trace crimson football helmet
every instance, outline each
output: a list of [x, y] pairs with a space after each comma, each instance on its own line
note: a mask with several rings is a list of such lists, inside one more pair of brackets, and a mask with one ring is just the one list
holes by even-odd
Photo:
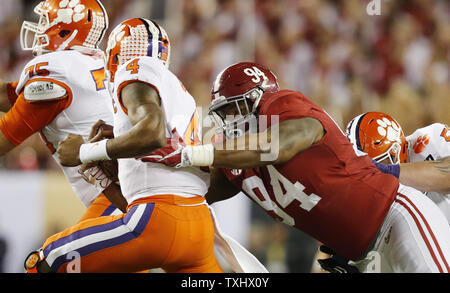
[[[209, 114], [213, 119], [217, 126], [217, 132], [224, 135], [228, 138], [240, 136], [248, 130], [246, 125], [250, 123], [256, 116], [258, 108], [265, 93], [272, 93], [280, 90], [276, 76], [267, 68], [259, 64], [251, 62], [241, 62], [228, 67], [218, 74], [213, 86], [212, 93], [212, 100], [209, 109]], [[229, 107], [234, 107], [236, 115], [232, 115], [232, 117], [227, 117], [227, 111], [224, 111]]]
[[346, 132], [347, 136], [353, 145], [357, 147], [357, 149], [368, 154], [373, 159], [378, 162], [381, 162], [388, 158], [391, 164], [405, 163], [408, 161], [407, 150], [407, 142], [401, 127], [399, 123], [395, 119], [388, 115], [380, 112], [369, 112], [358, 116], [351, 120], [347, 127]]
[[[32, 50], [34, 55], [40, 55], [52, 51], [58, 51], [78, 48], [97, 49], [104, 36], [108, 26], [108, 17], [105, 9], [99, 0], [47, 0], [41, 2], [34, 8], [34, 12], [40, 16], [39, 22], [35, 23], [27, 21], [23, 22], [20, 35], [21, 46], [23, 50]], [[33, 39], [33, 43], [29, 45], [30, 40]], [[30, 31], [34, 36], [29, 37]]]
[[145, 56], [155, 57], [162, 61], [168, 69], [170, 60], [170, 44], [168, 36], [165, 30], [158, 24], [154, 21], [142, 18], [133, 18], [120, 23], [110, 34], [106, 51], [106, 73], [111, 83], [114, 81], [114, 76], [119, 66], [124, 64], [134, 58]]

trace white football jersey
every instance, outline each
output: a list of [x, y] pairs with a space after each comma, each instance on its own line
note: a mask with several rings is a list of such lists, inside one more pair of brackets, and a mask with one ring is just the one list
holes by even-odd
[[[133, 127], [119, 98], [121, 89], [130, 82], [138, 81], [152, 85], [158, 92], [161, 99], [161, 106], [164, 116], [166, 137], [170, 139], [175, 131], [183, 138], [186, 144], [201, 144], [201, 130], [199, 126], [198, 115], [194, 98], [190, 95], [176, 76], [166, 68], [160, 60], [152, 57], [142, 57], [130, 61], [119, 67], [115, 75], [114, 90], [114, 135], [117, 137], [129, 131]], [[154, 163], [146, 163], [134, 158], [119, 159], [119, 178], [123, 195], [130, 203], [140, 198], [157, 195], [171, 194], [184, 197], [205, 196], [209, 186], [209, 174], [202, 171], [198, 167], [193, 167], [177, 169]]]
[[[440, 123], [436, 123], [417, 130], [406, 138], [408, 142], [408, 157], [410, 162], [427, 161], [432, 161], [441, 159], [450, 155], [450, 128], [446, 125]], [[432, 192], [428, 192], [427, 196], [434, 201], [443, 212], [450, 224], [450, 194], [445, 195]]]
[[[35, 102], [41, 101], [39, 94], [42, 94], [42, 101], [51, 100], [51, 95], [58, 97], [55, 89], [59, 83], [69, 92], [70, 105], [64, 110], [49, 124], [42, 130], [41, 137], [53, 153], [54, 159], [59, 163], [55, 150], [59, 142], [63, 140], [71, 133], [81, 135], [86, 140], [90, 133], [92, 126], [100, 119], [109, 124], [113, 124], [113, 117], [111, 107], [111, 98], [109, 92], [105, 86], [104, 69], [104, 62], [101, 55], [87, 55], [74, 50], [69, 50], [50, 53], [38, 56], [28, 63], [22, 72], [16, 92], [20, 94], [23, 90], [26, 95]], [[87, 206], [100, 194], [95, 187], [84, 180], [78, 172], [78, 167], [61, 167], [74, 191], [81, 201]]]

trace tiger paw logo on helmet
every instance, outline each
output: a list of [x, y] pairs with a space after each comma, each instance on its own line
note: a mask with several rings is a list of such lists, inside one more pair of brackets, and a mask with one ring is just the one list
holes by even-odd
[[54, 22], [62, 22], [68, 24], [81, 21], [84, 17], [85, 15], [85, 11], [84, 13], [85, 6], [82, 4], [80, 4], [80, 0], [62, 0], [59, 4], [60, 9], [59, 9], [57, 13], [58, 17], [57, 18]]
[[388, 140], [392, 142], [401, 142], [401, 128], [393, 121], [391, 121], [385, 117], [381, 119], [377, 119], [377, 124], [379, 125], [377, 129], [379, 134], [380, 135], [384, 137]]

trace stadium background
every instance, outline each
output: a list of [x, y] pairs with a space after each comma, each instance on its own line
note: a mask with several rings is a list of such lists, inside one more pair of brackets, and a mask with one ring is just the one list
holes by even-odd
[[[158, 21], [168, 32], [172, 45], [171, 70], [178, 75], [201, 107], [207, 108], [212, 83], [217, 73], [230, 64], [241, 61], [251, 60], [267, 65], [278, 77], [281, 87], [300, 91], [325, 109], [343, 129], [350, 119], [364, 111], [384, 111], [397, 119], [407, 134], [434, 122], [450, 123], [450, 3], [446, 0], [381, 0], [381, 15], [369, 16], [366, 11], [368, 0], [179, 0], [101, 0], [109, 14], [111, 29], [123, 20], [132, 17], [146, 17]], [[0, 272], [21, 272], [23, 259], [27, 251], [38, 248], [48, 236], [76, 222], [85, 209], [77, 199], [44, 145], [37, 136], [33, 136], [18, 148], [0, 160]], [[271, 220], [242, 195], [232, 200], [215, 206], [224, 230], [235, 237], [259, 258], [271, 272], [301, 272], [318, 271], [311, 263], [318, 244], [301, 233]], [[24, 65], [32, 58], [31, 53], [21, 50], [18, 37], [23, 20], [38, 21], [32, 9], [40, 1], [26, 0], [2, 0], [0, 15], [0, 78], [9, 81], [17, 80]]]

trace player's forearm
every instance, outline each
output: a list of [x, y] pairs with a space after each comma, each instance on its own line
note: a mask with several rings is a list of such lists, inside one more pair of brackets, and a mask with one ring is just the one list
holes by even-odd
[[239, 169], [245, 169], [261, 166], [281, 164], [287, 161], [300, 152], [304, 150], [312, 144], [310, 143], [305, 143], [303, 147], [294, 152], [290, 149], [285, 149], [278, 146], [269, 147], [268, 149], [258, 148], [254, 150], [247, 149], [245, 150], [214, 150], [214, 157], [213, 166], [217, 167]]
[[[307, 149], [313, 144], [318, 141], [323, 137], [323, 130], [322, 126], [309, 118], [285, 121], [268, 129], [267, 132], [256, 134], [249, 134], [235, 140], [231, 144], [226, 142], [215, 145], [213, 166], [227, 168], [246, 169], [261, 166], [279, 164], [285, 163], [301, 152]], [[306, 123], [312, 127], [303, 127]]]
[[272, 141], [270, 131], [262, 133], [254, 134], [247, 134], [236, 139], [214, 144], [214, 157], [213, 166], [225, 168], [244, 169], [271, 164], [278, 158], [278, 146], [270, 144]]
[[292, 120], [287, 120], [272, 126], [264, 132], [247, 134], [236, 139], [214, 144], [210, 144], [193, 146], [188, 145], [181, 148], [170, 146], [167, 148], [172, 150], [169, 155], [160, 152], [160, 150], [146, 157], [144, 161], [149, 162], [161, 163], [171, 167], [210, 166], [232, 169], [246, 169], [261, 166], [282, 164], [288, 161], [301, 152], [306, 150], [314, 144], [320, 141], [325, 133], [323, 127], [319, 121], [313, 118], [309, 117]]
[[108, 140], [107, 147], [107, 152], [110, 158], [114, 159], [121, 158], [130, 158], [147, 155], [149, 153], [164, 146], [167, 141], [165, 134], [164, 122], [161, 118], [155, 117], [150, 117], [142, 120], [135, 125], [126, 133], [116, 138]]
[[265, 161], [261, 160], [261, 155], [265, 153], [261, 151], [243, 150], [245, 151], [222, 151], [214, 150], [214, 159], [213, 166], [217, 167], [237, 169], [246, 169], [270, 164], [270, 161]]
[[444, 194], [450, 193], [450, 157], [448, 157], [443, 159], [435, 161], [418, 162], [414, 163], [401, 164], [400, 169], [401, 167], [399, 179], [402, 184], [412, 187], [424, 192], [436, 192]]

